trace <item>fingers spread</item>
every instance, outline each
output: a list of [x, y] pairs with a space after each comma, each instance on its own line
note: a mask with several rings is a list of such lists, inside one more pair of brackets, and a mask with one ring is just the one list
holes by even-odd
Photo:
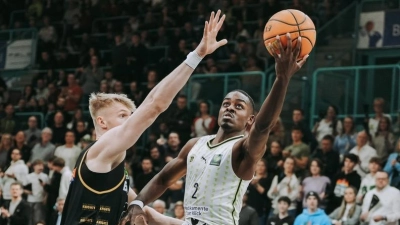
[[216, 26], [218, 22], [218, 21], [220, 18], [221, 10], [218, 10], [215, 16], [213, 22], [212, 20], [213, 24], [213, 28], [216, 28]]
[[208, 30], [210, 33], [213, 27], [213, 23], [214, 19], [215, 16], [213, 11], [210, 16], [209, 25]]
[[295, 50], [294, 49], [293, 55], [294, 59], [298, 59], [300, 52], [302, 43], [301, 42], [301, 36], [299, 36], [297, 42]]
[[226, 17], [225, 14], [220, 18], [220, 19], [217, 25], [216, 24], [216, 29], [219, 31], [223, 24]]
[[310, 55], [305, 55], [298, 63], [299, 67], [301, 67], [306, 63], [307, 59], [309, 56]]
[[205, 21], [205, 24], [203, 33], [203, 37], [207, 37], [206, 36], [208, 32], [208, 21]]
[[220, 47], [228, 43], [227, 39], [222, 39], [224, 40], [220, 40], [218, 43], [219, 48]]
[[287, 47], [286, 51], [287, 53], [291, 53], [292, 49], [292, 42], [291, 38], [290, 33], [288, 33], [286, 34], [287, 38]]
[[280, 58], [278, 54], [276, 53], [277, 51], [276, 47], [270, 43], [269, 42], [269, 46], [268, 46], [270, 49], [271, 54], [272, 54], [275, 59], [279, 59]]

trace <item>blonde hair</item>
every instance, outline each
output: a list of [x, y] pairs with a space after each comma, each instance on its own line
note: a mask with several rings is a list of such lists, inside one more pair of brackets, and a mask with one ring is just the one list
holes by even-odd
[[101, 93], [93, 93], [90, 95], [89, 102], [89, 108], [90, 114], [93, 120], [95, 120], [96, 115], [99, 110], [109, 106], [117, 102], [122, 104], [132, 111], [133, 112], [136, 108], [133, 101], [128, 98], [125, 94], [102, 93]]

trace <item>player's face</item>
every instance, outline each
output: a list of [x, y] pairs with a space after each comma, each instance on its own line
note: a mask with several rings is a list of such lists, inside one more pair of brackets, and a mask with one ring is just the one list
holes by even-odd
[[316, 209], [318, 206], [318, 201], [316, 197], [315, 196], [311, 196], [309, 197], [308, 197], [306, 201], [307, 203], [307, 207], [312, 210]]
[[100, 117], [101, 116], [104, 122], [105, 128], [108, 130], [112, 128], [116, 127], [122, 124], [128, 119], [131, 114], [131, 110], [130, 110], [125, 106], [123, 104], [119, 103], [115, 102], [117, 103], [114, 103], [109, 107], [105, 109], [102, 109], [101, 113]]
[[354, 203], [356, 199], [356, 195], [353, 189], [351, 188], [347, 188], [345, 191], [344, 195], [344, 199], [346, 203]]
[[219, 113], [218, 122], [219, 124], [224, 130], [243, 131], [245, 130], [247, 126], [251, 126], [254, 121], [254, 115], [252, 115], [253, 111], [251, 104], [248, 98], [243, 94], [239, 92], [229, 92], [226, 96], [222, 103]]

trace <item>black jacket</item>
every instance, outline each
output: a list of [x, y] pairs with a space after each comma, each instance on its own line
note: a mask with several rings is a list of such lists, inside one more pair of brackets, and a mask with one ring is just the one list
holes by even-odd
[[[0, 217], [0, 225], [7, 225], [9, 219], [10, 222], [10, 225], [25, 225], [29, 224], [29, 222], [31, 215], [31, 210], [30, 206], [26, 201], [22, 199], [20, 203], [17, 206], [13, 214], [13, 215], [8, 218], [6, 218]], [[9, 206], [10, 204], [11, 203], [7, 202], [2, 206], [6, 209], [9, 210]]]

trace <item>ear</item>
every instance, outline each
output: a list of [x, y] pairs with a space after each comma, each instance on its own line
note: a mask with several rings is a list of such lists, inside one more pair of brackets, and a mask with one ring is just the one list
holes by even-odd
[[251, 115], [248, 120], [246, 126], [250, 128], [254, 123], [255, 121], [255, 115]]
[[97, 117], [96, 118], [96, 124], [102, 129], [107, 129], [107, 123], [104, 119], [103, 117], [99, 116]]

